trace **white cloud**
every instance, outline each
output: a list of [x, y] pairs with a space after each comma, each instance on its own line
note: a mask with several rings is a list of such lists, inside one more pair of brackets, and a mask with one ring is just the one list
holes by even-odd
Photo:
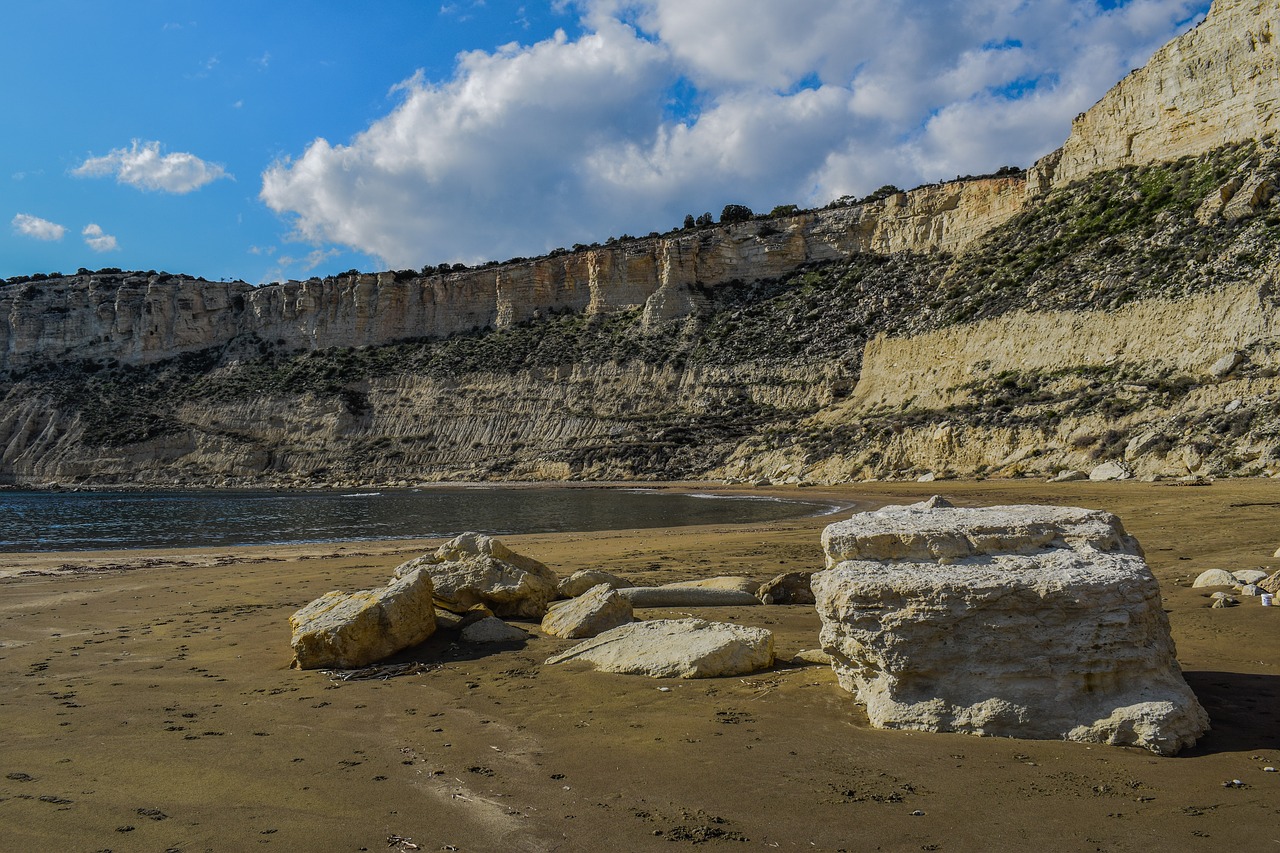
[[115, 251], [118, 247], [116, 238], [112, 235], [105, 234], [100, 226], [95, 223], [91, 223], [83, 229], [82, 234], [87, 245], [97, 253]]
[[157, 141], [143, 142], [134, 140], [129, 148], [114, 149], [105, 156], [89, 158], [71, 173], [81, 177], [100, 177], [114, 174], [118, 182], [146, 190], [183, 194], [196, 190], [218, 179], [231, 177], [221, 165], [207, 162], [192, 154], [179, 152], [161, 154], [161, 143]]
[[14, 216], [11, 222], [12, 227], [16, 233], [44, 241], [58, 241], [64, 237], [67, 229], [63, 226], [41, 218], [27, 214], [20, 213]]
[[717, 211], [727, 202], [765, 209], [780, 203], [820, 204], [844, 194], [864, 194], [885, 182], [907, 186], [1029, 162], [1063, 142], [1072, 119], [1206, 7], [1204, 0], [1136, 0], [1107, 11], [1091, 0], [807, 0], [799, 6], [764, 0], [578, 0], [585, 35], [461, 54], [453, 78], [439, 83], [413, 77], [395, 88], [401, 99], [387, 115], [344, 144], [317, 139], [298, 158], [278, 161], [263, 174], [261, 198], [276, 211], [291, 216], [297, 236], [316, 245], [341, 244], [375, 255], [394, 267], [537, 253], [555, 246], [675, 226], [686, 212]]

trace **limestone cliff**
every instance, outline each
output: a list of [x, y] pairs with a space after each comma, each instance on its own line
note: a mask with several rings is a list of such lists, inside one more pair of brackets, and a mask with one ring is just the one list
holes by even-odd
[[955, 251], [1019, 210], [1025, 198], [1024, 182], [1014, 177], [934, 185], [872, 203], [814, 211], [775, 220], [754, 221], [648, 238], [527, 261], [428, 276], [390, 272], [341, 276], [253, 288], [242, 282], [220, 283], [163, 274], [93, 273], [0, 287], [0, 371], [56, 360], [112, 359], [120, 363], [147, 364], [250, 337], [290, 350], [377, 345], [414, 338], [436, 338], [483, 329], [503, 329], [559, 311], [597, 315], [643, 307], [650, 322], [688, 314], [698, 303], [693, 289], [779, 277], [807, 263], [832, 260], [860, 252]]
[[1215, 0], [1204, 22], [1159, 50], [1143, 68], [1133, 71], [1090, 109], [1076, 118], [1053, 171], [1053, 186], [1063, 186], [1093, 172], [1193, 155], [1245, 139], [1263, 139], [1280, 128], [1276, 110], [1280, 89], [1280, 45], [1274, 39], [1280, 31], [1280, 6], [1273, 0]]

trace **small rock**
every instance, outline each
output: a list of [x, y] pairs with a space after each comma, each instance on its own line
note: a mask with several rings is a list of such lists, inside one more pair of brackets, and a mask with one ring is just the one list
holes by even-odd
[[1274, 594], [1280, 594], [1280, 570], [1265, 579], [1255, 583], [1263, 592]]
[[1090, 481], [1105, 481], [1126, 480], [1132, 478], [1132, 471], [1120, 462], [1110, 461], [1097, 466], [1090, 471], [1089, 477]]
[[811, 587], [812, 572], [808, 571], [782, 573], [759, 587], [754, 594], [763, 604], [782, 605], [813, 605], [815, 601]]
[[826, 652], [820, 649], [801, 650], [793, 656], [791, 660], [792, 664], [806, 664], [831, 665], [831, 656]]
[[1240, 590], [1240, 595], [1245, 596], [1258, 596], [1262, 594], [1261, 588], [1254, 584], [1245, 584]]
[[1237, 583], [1236, 578], [1229, 572], [1219, 569], [1211, 569], [1203, 572], [1197, 577], [1193, 584], [1193, 588], [1200, 588], [1218, 586], [1230, 586], [1234, 587]]
[[612, 589], [618, 589], [632, 586], [632, 584], [615, 575], [605, 571], [588, 569], [577, 571], [559, 582], [556, 593], [562, 598], [572, 598], [582, 595], [595, 586], [606, 584]]
[[1089, 475], [1084, 472], [1072, 469], [1065, 469], [1047, 481], [1053, 483], [1069, 482], [1089, 479]]
[[1234, 598], [1224, 595], [1223, 597], [1214, 599], [1211, 605], [1211, 609], [1224, 609], [1238, 605], [1238, 600]]
[[525, 642], [529, 636], [526, 632], [514, 626], [508, 624], [499, 618], [490, 616], [479, 620], [465, 627], [461, 633], [461, 638], [464, 642], [480, 644]]
[[1261, 570], [1253, 569], [1251, 570], [1239, 570], [1231, 573], [1237, 582], [1243, 584], [1255, 584], [1267, 578], [1269, 573]]
[[1240, 364], [1243, 360], [1243, 354], [1238, 351], [1227, 354], [1221, 357], [1210, 366], [1209, 371], [1210, 375], [1216, 378], [1224, 378], [1234, 371]]

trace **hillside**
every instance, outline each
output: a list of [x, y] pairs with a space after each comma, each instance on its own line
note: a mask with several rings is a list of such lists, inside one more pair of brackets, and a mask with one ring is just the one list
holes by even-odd
[[1280, 301], [1276, 286], [1280, 215], [1271, 197], [1280, 175], [1275, 129], [1277, 2], [1217, 2], [1206, 22], [1166, 47], [1075, 122], [1070, 140], [1024, 174], [940, 184], [866, 203], [662, 235], [476, 269], [355, 275], [262, 287], [142, 273], [106, 272], [6, 284], [0, 295], [0, 483], [299, 484], [395, 483], [442, 479], [668, 479], [714, 477], [820, 483], [869, 478], [1044, 475], [1117, 461], [1139, 476], [1280, 474]]

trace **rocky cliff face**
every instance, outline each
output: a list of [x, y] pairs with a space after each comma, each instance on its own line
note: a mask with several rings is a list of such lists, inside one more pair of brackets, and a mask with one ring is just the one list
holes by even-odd
[[56, 360], [113, 359], [121, 363], [146, 364], [251, 337], [290, 350], [379, 345], [412, 338], [436, 338], [483, 329], [503, 329], [561, 311], [596, 315], [643, 307], [649, 322], [687, 315], [699, 303], [694, 289], [775, 278], [808, 263], [832, 260], [860, 252], [956, 251], [1019, 210], [1025, 199], [1025, 182], [1010, 177], [930, 186], [874, 203], [809, 212], [787, 218], [734, 224], [504, 265], [429, 276], [383, 273], [343, 276], [253, 288], [242, 282], [222, 283], [156, 274], [92, 274], [0, 286], [0, 371]]
[[1063, 186], [1093, 172], [1199, 154], [1239, 140], [1266, 138], [1280, 127], [1276, 109], [1280, 75], [1280, 6], [1273, 0], [1215, 0], [1204, 22], [1159, 50], [1144, 67], [1131, 73], [1090, 109], [1078, 117], [1053, 169], [1053, 186]]
[[0, 286], [0, 483], [305, 484], [389, 483], [447, 479], [677, 478], [706, 476], [803, 482], [960, 475], [1044, 475], [1111, 462], [1137, 476], [1280, 474], [1280, 329], [1276, 322], [1280, 219], [1271, 190], [1280, 180], [1280, 153], [1268, 139], [1279, 85], [1270, 38], [1278, 3], [1218, 2], [1204, 24], [1164, 49], [1077, 121], [1070, 140], [1025, 175], [927, 186], [877, 202], [648, 238], [523, 262], [437, 275], [381, 273], [254, 287], [151, 274], [93, 274]]

